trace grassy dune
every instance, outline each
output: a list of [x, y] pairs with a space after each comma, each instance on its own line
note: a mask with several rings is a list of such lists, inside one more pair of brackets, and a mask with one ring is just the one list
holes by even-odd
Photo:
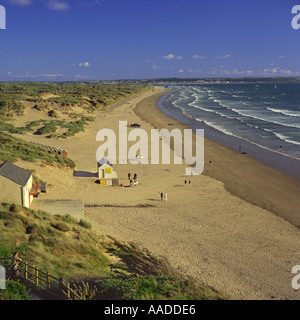
[[31, 162], [39, 160], [47, 164], [56, 164], [60, 166], [74, 168], [76, 164], [70, 159], [53, 151], [51, 151], [44, 147], [41, 147], [29, 142], [27, 142], [21, 139], [13, 137], [10, 135], [0, 131], [0, 146], [1, 144], [0, 153], [0, 161], [16, 162], [19, 159]]
[[[151, 86], [136, 84], [100, 84], [96, 82], [76, 83], [68, 82], [66, 83], [0, 83], [0, 131], [19, 134], [28, 133], [41, 135], [45, 135], [49, 138], [65, 138], [72, 136], [81, 131], [84, 131], [89, 122], [94, 120], [93, 114], [99, 111], [105, 110], [111, 105], [127, 97], [152, 88]], [[18, 118], [23, 117], [28, 113], [32, 114], [32, 111], [40, 113], [35, 115], [39, 119], [31, 121], [30, 117], [20, 126], [16, 126], [15, 122]]]
[[[86, 288], [87, 284], [93, 289], [93, 296], [85, 290], [86, 298], [101, 299], [124, 299], [128, 300], [145, 299], [224, 299], [221, 294], [208, 287], [195, 285], [189, 280], [180, 278], [170, 267], [166, 261], [154, 259], [148, 252], [141, 251], [129, 244], [123, 243], [108, 236], [98, 234], [91, 227], [88, 221], [83, 220], [79, 221], [69, 215], [61, 216], [52, 216], [44, 212], [31, 210], [10, 203], [1, 203], [0, 208], [0, 257], [10, 257], [15, 250], [19, 250], [19, 256], [23, 259], [56, 277], [61, 277], [66, 281], [74, 284], [79, 289]], [[0, 299], [13, 299], [17, 297], [26, 298], [23, 293], [24, 287], [9, 283], [9, 291], [0, 291]], [[14, 294], [10, 293], [12, 289]]]
[[90, 113], [101, 110], [107, 109], [110, 105], [127, 97], [152, 88], [153, 87], [147, 85], [126, 83], [120, 84], [105, 84], [94, 82], [85, 82], [81, 83], [75, 82], [67, 82], [65, 83], [0, 83], [0, 117], [2, 121], [6, 121], [13, 120], [14, 117], [23, 115], [26, 107], [31, 107], [39, 111], [47, 111], [49, 117], [56, 117], [59, 111], [63, 111], [67, 113], [72, 113], [72, 107], [79, 107], [82, 112], [86, 111]]

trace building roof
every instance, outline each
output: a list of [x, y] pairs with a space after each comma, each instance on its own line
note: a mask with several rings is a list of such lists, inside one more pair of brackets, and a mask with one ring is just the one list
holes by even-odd
[[98, 163], [98, 167], [100, 167], [105, 164], [107, 164], [111, 166], [112, 166], [112, 165], [111, 161], [106, 158], [103, 158], [99, 160]]
[[26, 185], [31, 176], [31, 173], [24, 169], [16, 166], [8, 162], [4, 162], [0, 167], [0, 175], [18, 184], [23, 187]]

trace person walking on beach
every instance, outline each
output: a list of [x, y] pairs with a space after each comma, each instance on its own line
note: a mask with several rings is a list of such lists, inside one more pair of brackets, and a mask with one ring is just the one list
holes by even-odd
[[163, 200], [163, 193], [162, 192], [160, 193], [161, 201]]
[[184, 182], [186, 186], [187, 182], [187, 181], [185, 180]]
[[132, 174], [128, 173], [128, 179], [130, 180], [131, 175]]
[[164, 201], [167, 201], [167, 193], [165, 193], [164, 197]]
[[11, 276], [12, 280], [13, 280], [17, 279], [19, 275], [18, 266], [19, 262], [23, 260], [20, 258], [18, 258], [18, 252], [16, 252], [18, 251], [14, 252], [12, 259], [11, 266]]

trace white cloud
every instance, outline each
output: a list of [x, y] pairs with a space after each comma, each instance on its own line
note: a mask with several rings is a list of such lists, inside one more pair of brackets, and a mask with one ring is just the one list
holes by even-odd
[[[152, 68], [154, 70], [160, 70], [158, 69], [162, 70], [161, 69], [167, 70], [165, 69], [170, 69], [170, 68], [165, 66], [153, 65]], [[172, 70], [174, 67], [171, 67]]]
[[208, 57], [206, 56], [195, 55], [194, 54], [193, 59], [205, 59]]
[[179, 73], [184, 73], [184, 71], [185, 70], [181, 69], [180, 68]]
[[178, 59], [176, 60], [181, 60], [184, 58], [181, 56], [177, 56], [173, 54], [169, 54], [165, 56], [162, 58], [169, 60]]
[[52, 10], [59, 11], [64, 11], [69, 9], [70, 7], [66, 2], [58, 0], [49, 0], [47, 4], [47, 7]]
[[48, 78], [58, 77], [62, 77], [66, 75], [63, 74], [42, 74], [41, 76]]
[[191, 69], [190, 67], [189, 72], [192, 73], [201, 73], [202, 71], [202, 69]]
[[285, 69], [279, 68], [281, 67], [275, 67], [277, 68], [268, 69], [266, 68], [259, 72], [261, 73], [261, 74], [270, 76], [275, 74], [279, 76], [281, 75], [288, 76], [292, 75], [296, 75], [293, 71]]
[[169, 54], [165, 56], [164, 55], [164, 59], [170, 60], [175, 59], [175, 55], [173, 54]]
[[12, 76], [16, 78], [17, 79], [41, 79], [45, 78], [50, 79], [52, 80], [56, 78], [60, 78], [66, 76], [63, 74], [32, 74], [28, 72], [15, 74], [13, 76], [12, 72], [8, 72], [8, 76]]
[[215, 68], [214, 71], [207, 72], [211, 75], [218, 76], [239, 76], [249, 76], [254, 75], [254, 71], [235, 68], [231, 69], [225, 69], [224, 66], [221, 67], [217, 69], [218, 68]]
[[232, 55], [228, 54], [224, 56], [217, 56], [212, 59], [226, 59], [232, 57], [230, 56]]
[[286, 75], [291, 75], [294, 73], [290, 70], [281, 70], [282, 73]]
[[13, 4], [15, 4], [23, 6], [27, 6], [33, 4], [32, 0], [11, 0], [9, 1]]
[[81, 67], [89, 67], [92, 65], [88, 62], [82, 62], [84, 63], [79, 63], [78, 66]]

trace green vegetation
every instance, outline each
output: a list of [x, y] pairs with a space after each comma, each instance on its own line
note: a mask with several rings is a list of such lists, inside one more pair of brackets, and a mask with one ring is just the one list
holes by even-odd
[[[36, 211], [12, 204], [2, 203], [0, 207], [0, 257], [11, 257], [14, 251], [18, 249], [20, 258], [28, 261], [32, 265], [38, 266], [40, 270], [45, 272], [49, 271], [51, 275], [68, 281], [77, 293], [86, 299], [125, 299], [129, 300], [148, 299], [226, 299], [223, 295], [206, 286], [195, 285], [192, 281], [182, 278], [172, 270], [166, 261], [156, 259], [146, 252], [139, 250], [132, 245], [121, 243], [110, 237], [100, 235], [90, 228], [86, 228], [86, 223], [79, 222], [73, 217], [69, 215], [59, 216], [53, 216], [41, 211]], [[22, 298], [27, 299], [21, 288], [12, 290]], [[14, 297], [3, 291], [0, 299], [9, 299]]]
[[11, 136], [3, 132], [0, 132], [0, 143], [1, 147], [0, 152], [0, 160], [4, 161], [13, 162], [17, 161], [19, 159], [32, 162], [38, 160], [44, 161], [45, 163], [52, 164], [57, 164], [64, 167], [75, 168], [75, 163], [70, 159], [53, 151], [51, 151], [43, 147], [38, 146], [34, 144]]
[[0, 257], [10, 257], [16, 249], [23, 260], [28, 260], [31, 264], [39, 266], [40, 270], [49, 271], [51, 275], [58, 277], [62, 277], [67, 280], [71, 279], [79, 279], [91, 277], [98, 275], [110, 270], [109, 266], [110, 262], [109, 255], [105, 253], [105, 248], [102, 242], [103, 238], [97, 235], [93, 230], [89, 230], [79, 224], [75, 219], [70, 222], [65, 221], [69, 218], [62, 216], [53, 216], [41, 211], [36, 211], [13, 204], [5, 203], [0, 204]]
[[0, 290], [0, 301], [3, 300], [29, 300], [30, 298], [27, 293], [25, 285], [22, 284], [18, 282], [12, 281], [6, 281], [6, 289], [4, 290]]
[[124, 83], [120, 84], [106, 84], [95, 82], [76, 82], [54, 83], [35, 83], [19, 82], [17, 83], [0, 83], [0, 118], [4, 121], [12, 119], [14, 115], [21, 116], [24, 112], [24, 102], [30, 102], [35, 104], [33, 107], [38, 110], [45, 110], [50, 104], [49, 117], [56, 117], [57, 113], [54, 109], [55, 106], [66, 108], [67, 107], [78, 106], [89, 112], [93, 112], [97, 110], [104, 110], [110, 105], [126, 97], [148, 89], [151, 87], [141, 84]]
[[91, 229], [91, 227], [92, 227], [90, 222], [89, 222], [84, 219], [80, 219], [79, 224], [81, 226], [87, 229]]
[[[29, 132], [40, 135], [47, 135], [48, 138], [67, 138], [85, 130], [85, 126], [96, 118], [88, 114], [107, 109], [112, 104], [128, 96], [133, 95], [151, 88], [149, 85], [127, 83], [119, 84], [106, 84], [95, 82], [87, 82], [79, 83], [75, 82], [57, 83], [0, 83], [0, 131], [17, 134], [23, 134]], [[23, 115], [25, 110], [25, 105], [30, 108], [40, 111], [47, 111], [47, 114], [41, 115], [41, 119], [29, 122], [25, 125], [21, 127], [15, 127], [13, 123], [15, 117]], [[80, 107], [83, 112], [77, 113], [73, 111], [72, 107]], [[64, 119], [60, 120], [60, 116], [69, 117], [72, 121]], [[61, 133], [56, 133], [59, 128]]]
[[98, 292], [94, 299], [100, 299], [108, 296], [114, 299], [123, 300], [213, 300], [220, 299], [219, 294], [210, 288], [198, 287], [186, 280], [178, 280], [168, 276], [154, 275], [148, 275], [146, 276], [120, 278], [116, 278], [96, 281], [95, 283], [98, 288]]
[[[0, 131], [5, 131], [5, 132], [22, 134], [26, 132], [33, 132], [38, 135], [43, 135], [50, 134], [50, 136], [57, 131], [58, 128], [66, 128], [67, 130], [66, 132], [60, 135], [56, 135], [56, 137], [60, 137], [64, 138], [70, 136], [72, 136], [81, 131], [84, 131], [85, 127], [90, 121], [94, 121], [96, 119], [91, 116], [81, 116], [81, 120], [66, 122], [62, 120], [37, 120], [30, 122], [24, 127], [15, 127], [13, 124], [0, 121]], [[41, 125], [43, 125], [35, 131], [34, 128]]]

